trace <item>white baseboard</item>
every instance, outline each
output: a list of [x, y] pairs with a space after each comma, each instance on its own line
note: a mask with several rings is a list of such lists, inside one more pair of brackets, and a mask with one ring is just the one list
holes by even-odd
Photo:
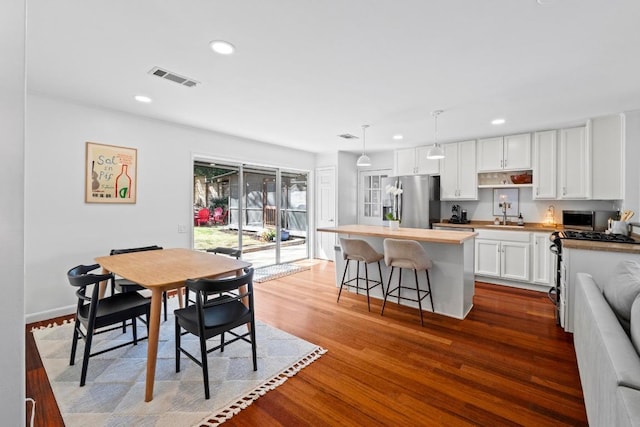
[[62, 316], [66, 316], [74, 313], [76, 309], [76, 305], [72, 305], [68, 306], [45, 311], [25, 315], [25, 324], [43, 321], [51, 319]]

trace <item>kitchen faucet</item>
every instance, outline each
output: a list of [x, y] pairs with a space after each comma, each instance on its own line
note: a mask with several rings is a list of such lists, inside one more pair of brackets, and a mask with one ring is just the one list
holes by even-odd
[[499, 205], [500, 208], [502, 208], [503, 216], [503, 225], [507, 226], [507, 210], [511, 207], [511, 203], [508, 202], [506, 196], [501, 194], [500, 198], [501, 202]]

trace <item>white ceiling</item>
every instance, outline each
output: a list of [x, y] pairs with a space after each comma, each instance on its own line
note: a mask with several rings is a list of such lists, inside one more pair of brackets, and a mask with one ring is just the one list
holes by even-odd
[[[433, 110], [444, 109], [438, 121], [438, 141], [443, 142], [549, 128], [581, 122], [590, 117], [640, 108], [640, 0], [544, 0], [544, 6], [533, 0], [194, 0], [187, 1], [129, 0], [94, 1], [80, 0], [28, 0], [27, 5], [27, 81], [28, 91], [316, 152], [361, 150], [361, 140], [343, 140], [336, 135], [349, 132], [361, 137], [361, 124], [370, 124], [366, 139], [368, 150], [374, 151], [432, 143], [434, 138]], [[188, 88], [147, 74], [155, 65], [201, 82], [197, 88]], [[225, 39], [237, 47], [234, 56], [222, 56], [212, 53], [207, 44], [212, 40]], [[141, 93], [153, 98], [152, 104], [139, 104], [132, 98]], [[497, 128], [488, 122], [497, 117], [506, 117], [507, 123]], [[401, 142], [390, 139], [397, 132], [406, 136]]]

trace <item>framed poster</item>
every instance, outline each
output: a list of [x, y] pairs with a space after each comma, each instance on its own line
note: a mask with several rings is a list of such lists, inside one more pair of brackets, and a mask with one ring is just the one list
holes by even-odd
[[85, 186], [85, 203], [136, 203], [137, 171], [137, 149], [87, 142], [86, 147]]
[[504, 188], [500, 188], [498, 189], [494, 189], [493, 200], [493, 216], [503, 216], [503, 203], [505, 206], [507, 216], [519, 216], [519, 188], [512, 189]]

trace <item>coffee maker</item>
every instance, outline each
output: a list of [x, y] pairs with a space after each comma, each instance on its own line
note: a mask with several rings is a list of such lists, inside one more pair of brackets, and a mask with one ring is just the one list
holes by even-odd
[[469, 222], [468, 218], [467, 217], [467, 211], [463, 209], [461, 209], [460, 205], [454, 204], [452, 207], [452, 214], [449, 220], [450, 223], [459, 224], [465, 224]]

